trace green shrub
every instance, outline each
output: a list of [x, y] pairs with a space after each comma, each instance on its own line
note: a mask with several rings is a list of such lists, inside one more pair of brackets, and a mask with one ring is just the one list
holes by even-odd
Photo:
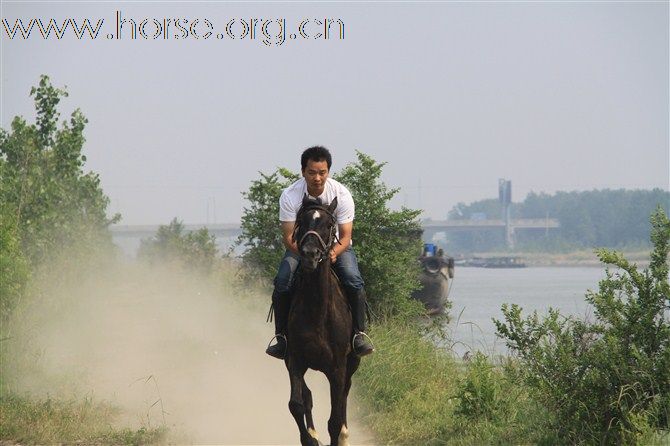
[[667, 429], [670, 410], [670, 322], [668, 315], [670, 304], [670, 287], [668, 283], [668, 253], [670, 241], [670, 223], [664, 211], [660, 208], [651, 216], [653, 249], [649, 268], [640, 271], [619, 253], [603, 250], [597, 251], [601, 262], [619, 268], [614, 271], [607, 270], [606, 277], [600, 282], [598, 292], [588, 292], [585, 299], [593, 306], [595, 320], [591, 322], [562, 317], [558, 311], [552, 310], [541, 320], [536, 314], [522, 319], [519, 306], [503, 306], [505, 322], [495, 321], [499, 335], [507, 339], [507, 345], [517, 353], [525, 370], [525, 382], [535, 390], [538, 397], [555, 416], [554, 428], [559, 438], [573, 443], [596, 444], [629, 444], [641, 442], [656, 430]]
[[175, 218], [167, 225], [161, 225], [154, 237], [142, 240], [138, 253], [138, 257], [151, 263], [163, 262], [180, 264], [181, 266], [206, 273], [212, 270], [216, 257], [217, 249], [214, 235], [210, 234], [206, 228], [186, 233], [182, 222]]
[[12, 217], [8, 212], [4, 212], [0, 205], [0, 278], [0, 320], [0, 339], [4, 338], [6, 334], [4, 329], [14, 309], [20, 300], [25, 290], [29, 276], [29, 266], [20, 249], [20, 241], [18, 237], [18, 231]]
[[244, 274], [250, 277], [260, 278], [269, 282], [276, 275], [278, 266], [283, 256], [285, 251], [278, 219], [279, 213], [279, 199], [283, 190], [299, 178], [299, 175], [293, 173], [286, 169], [280, 168], [275, 172], [269, 175], [260, 173], [261, 179], [253, 181], [248, 191], [243, 193], [243, 197], [249, 202], [249, 208], [245, 207], [241, 221], [242, 234], [237, 238], [236, 245], [245, 247], [242, 259], [245, 267]]
[[375, 342], [376, 352], [363, 360], [354, 380], [357, 398], [362, 401], [368, 413], [365, 419], [381, 444], [426, 445], [519, 444], [537, 443], [552, 444], [546, 429], [547, 412], [532, 399], [523, 383], [515, 378], [517, 372], [514, 363], [509, 362], [502, 366], [494, 365], [483, 354], [476, 354], [469, 363], [454, 359], [450, 351], [437, 348], [415, 324], [393, 319], [371, 327], [370, 333]]
[[399, 211], [391, 211], [388, 206], [389, 201], [400, 191], [396, 188], [389, 190], [381, 180], [382, 169], [386, 163], [379, 163], [361, 152], [357, 152], [358, 162], [348, 165], [333, 177], [349, 188], [356, 204], [356, 214], [352, 238], [373, 311], [383, 317], [398, 315], [416, 315], [424, 309], [417, 301], [408, 298], [419, 286], [420, 267], [416, 259], [421, 250], [421, 239], [422, 229], [417, 218], [421, 211], [403, 208]]
[[502, 397], [504, 390], [500, 384], [502, 379], [502, 373], [489, 362], [487, 357], [478, 351], [468, 364], [466, 373], [462, 383], [457, 393], [459, 405], [455, 413], [471, 419], [483, 418], [489, 420], [495, 420], [499, 413], [508, 411], [508, 400]]

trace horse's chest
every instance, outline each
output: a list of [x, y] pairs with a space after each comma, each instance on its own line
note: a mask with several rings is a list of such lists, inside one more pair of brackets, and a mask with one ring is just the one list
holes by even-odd
[[322, 342], [309, 339], [289, 338], [289, 349], [292, 350], [291, 355], [295, 357], [305, 364], [307, 367], [318, 370], [322, 370], [332, 363], [334, 358], [334, 353], [328, 344]]

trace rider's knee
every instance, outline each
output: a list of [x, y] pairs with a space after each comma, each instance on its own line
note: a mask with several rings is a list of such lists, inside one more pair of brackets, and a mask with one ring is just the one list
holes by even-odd
[[352, 275], [354, 276], [345, 277], [341, 278], [342, 285], [344, 286], [347, 291], [351, 291], [356, 292], [364, 289], [364, 281], [360, 275]]
[[288, 292], [291, 290], [292, 278], [290, 274], [281, 274], [281, 269], [274, 279], [274, 287], [276, 292], [283, 294]]
[[288, 293], [291, 289], [290, 284], [275, 281], [275, 290], [279, 293], [283, 294]]
[[290, 291], [293, 282], [293, 278], [299, 262], [299, 258], [293, 254], [287, 251], [287, 252], [281, 262], [276, 276], [274, 279], [275, 290], [280, 293], [285, 293]]
[[335, 266], [338, 276], [344, 287], [350, 289], [359, 290], [364, 287], [364, 282], [358, 266], [358, 263], [355, 254], [351, 248], [349, 248], [341, 254]]

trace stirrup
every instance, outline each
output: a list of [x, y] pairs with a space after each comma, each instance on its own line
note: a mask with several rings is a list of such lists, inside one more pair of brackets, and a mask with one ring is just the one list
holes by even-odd
[[352, 352], [353, 350], [356, 354], [355, 341], [358, 336], [364, 336], [369, 342], [372, 347], [372, 350], [364, 355], [361, 356], [364, 356], [371, 353], [375, 351], [375, 348], [373, 343], [371, 339], [367, 333], [366, 333], [362, 331], [355, 333], [353, 337], [352, 338]]
[[274, 335], [269, 342], [267, 348], [270, 348], [272, 341], [279, 338], [283, 338], [284, 341], [287, 346], [288, 344], [286, 335], [279, 333]]
[[[277, 339], [277, 343], [273, 345], [268, 344], [265, 353], [275, 358], [285, 360], [288, 352], [288, 348], [287, 339], [285, 335], [281, 334], [276, 334], [270, 341], [271, 344], [273, 339]], [[281, 346], [282, 342], [283, 339], [283, 346]]]

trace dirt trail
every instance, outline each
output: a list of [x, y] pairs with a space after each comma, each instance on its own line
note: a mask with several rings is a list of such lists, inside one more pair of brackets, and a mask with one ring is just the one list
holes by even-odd
[[[298, 444], [297, 429], [287, 407], [289, 392], [288, 376], [283, 363], [264, 354], [264, 350], [273, 330], [271, 324], [264, 323], [266, 306], [253, 299], [242, 300], [230, 290], [222, 296], [221, 287], [209, 288], [201, 282], [169, 270], [140, 271], [139, 267], [120, 267], [83, 281], [73, 290], [64, 290], [62, 298], [67, 308], [41, 328], [37, 341], [42, 351], [39, 374], [25, 376], [25, 386], [37, 392], [86, 394], [116, 403], [124, 409], [124, 423], [134, 425], [169, 425], [175, 436], [172, 441], [184, 443], [240, 445], [269, 445]], [[326, 424], [329, 413], [329, 395], [327, 382], [321, 373], [308, 372], [307, 380], [314, 393], [316, 428], [322, 440], [328, 441]], [[352, 445], [373, 444], [371, 437], [358, 420], [358, 412], [354, 398], [350, 398], [350, 440]]]

